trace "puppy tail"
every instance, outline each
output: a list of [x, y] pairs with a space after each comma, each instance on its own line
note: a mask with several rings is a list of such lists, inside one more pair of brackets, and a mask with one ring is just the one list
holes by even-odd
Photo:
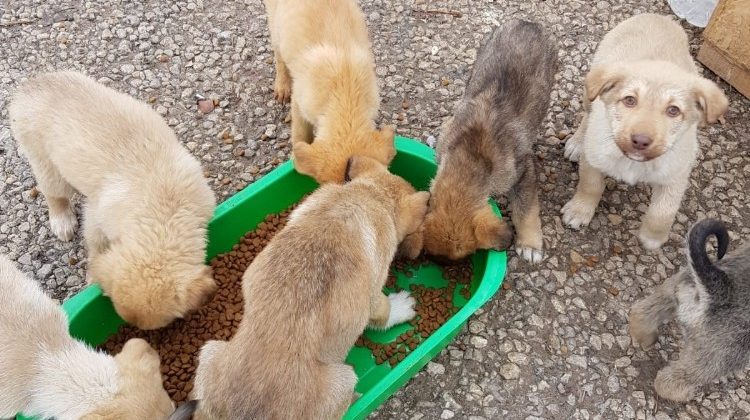
[[185, 403], [180, 406], [170, 415], [169, 420], [189, 420], [193, 418], [193, 413], [197, 410], [198, 406], [198, 400], [192, 400]]
[[706, 243], [709, 237], [715, 235], [718, 241], [717, 257], [720, 261], [727, 251], [729, 240], [728, 230], [722, 221], [714, 219], [706, 219], [695, 224], [688, 234], [688, 246], [690, 259], [694, 272], [711, 297], [712, 304], [722, 305], [729, 301], [732, 285], [726, 273], [711, 262], [706, 252]]

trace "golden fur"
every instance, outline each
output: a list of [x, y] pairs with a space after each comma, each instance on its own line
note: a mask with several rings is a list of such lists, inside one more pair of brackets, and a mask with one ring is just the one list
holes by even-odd
[[162, 118], [148, 106], [76, 72], [58, 72], [40, 75], [23, 84], [13, 98], [10, 108], [11, 129], [22, 150], [28, 158], [39, 186], [48, 204], [51, 230], [63, 240], [71, 240], [77, 221], [70, 201], [76, 190], [87, 197], [84, 221], [84, 236], [89, 254], [89, 279], [100, 283], [105, 293], [110, 296], [119, 315], [128, 322], [144, 329], [160, 328], [198, 306], [216, 289], [209, 268], [204, 264], [207, 225], [216, 204], [213, 193], [204, 178], [199, 162], [185, 150]]
[[293, 158], [296, 170], [314, 178], [320, 183], [343, 182], [346, 162], [353, 155], [369, 156], [387, 166], [395, 155], [393, 127], [386, 127], [377, 131], [374, 122], [380, 103], [374, 67], [374, 62], [364, 16], [354, 0], [265, 0], [276, 66], [275, 95], [282, 103], [291, 97]]
[[[420, 226], [426, 213], [428, 192], [417, 192], [404, 180], [389, 173], [386, 167], [371, 158], [354, 157], [348, 173], [353, 180], [343, 185], [329, 184], [321, 187], [293, 212], [288, 223], [256, 258], [243, 276], [243, 293], [245, 300], [245, 314], [235, 336], [228, 342], [210, 341], [202, 348], [196, 373], [194, 397], [198, 400], [195, 419], [339, 419], [351, 403], [357, 378], [352, 368], [344, 363], [346, 354], [367, 325], [384, 329], [414, 317], [414, 299], [405, 291], [385, 296], [382, 291], [398, 243]], [[181, 413], [172, 418], [186, 418]]]

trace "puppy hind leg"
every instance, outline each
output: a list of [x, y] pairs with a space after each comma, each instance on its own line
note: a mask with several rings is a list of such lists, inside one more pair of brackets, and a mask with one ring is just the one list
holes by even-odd
[[514, 223], [517, 233], [517, 237], [515, 245], [516, 253], [528, 262], [535, 263], [541, 262], [543, 255], [543, 242], [538, 195], [533, 157], [529, 156], [525, 160], [522, 174], [518, 182], [512, 188], [510, 192], [510, 206]]
[[579, 166], [579, 179], [576, 191], [573, 198], [562, 207], [563, 222], [574, 229], [578, 229], [589, 224], [594, 215], [599, 202], [605, 188], [605, 179], [603, 174], [597, 169], [592, 166], [582, 156]]
[[26, 153], [40, 190], [44, 196], [47, 203], [51, 230], [53, 234], [63, 241], [68, 241], [72, 239], [78, 224], [71, 199], [76, 191], [63, 177], [51, 161], [45, 156], [29, 148]]
[[320, 394], [323, 399], [320, 403], [320, 408], [319, 415], [313, 418], [337, 420], [342, 418], [354, 400], [354, 388], [358, 379], [352, 367], [342, 363], [335, 364], [330, 364], [325, 366], [326, 372], [327, 386]]
[[676, 275], [668, 279], [651, 294], [645, 298], [638, 301], [632, 307], [629, 316], [629, 332], [632, 338], [644, 348], [648, 348], [655, 343], [658, 337], [658, 329], [661, 325], [674, 319], [677, 302], [675, 295], [676, 291], [676, 285], [679, 280]]
[[291, 101], [291, 133], [292, 145], [298, 142], [303, 142], [309, 144], [313, 142], [313, 127], [303, 116], [299, 108], [299, 104], [293, 98]]
[[671, 228], [681, 203], [684, 193], [688, 185], [686, 181], [678, 184], [668, 185], [656, 185], [652, 186], [652, 198], [648, 209], [642, 220], [642, 224], [639, 233], [639, 238], [644, 248], [650, 250], [657, 249], [667, 241]]
[[674, 401], [684, 402], [696, 397], [701, 387], [721, 378], [732, 374], [742, 369], [747, 362], [748, 349], [738, 343], [726, 343], [716, 339], [716, 335], [712, 333], [708, 335], [703, 335], [696, 341], [694, 336], [692, 341], [688, 342], [680, 353], [679, 360], [670, 362], [667, 366], [658, 372], [654, 384], [655, 390], [660, 397]]
[[275, 69], [276, 71], [274, 85], [274, 94], [277, 101], [283, 104], [289, 102], [291, 97], [292, 81], [289, 71], [279, 53], [275, 51], [274, 54]]

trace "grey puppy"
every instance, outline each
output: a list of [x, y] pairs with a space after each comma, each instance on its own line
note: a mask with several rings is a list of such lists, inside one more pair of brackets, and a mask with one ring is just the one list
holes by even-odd
[[[684, 344], [679, 360], [671, 362], [658, 372], [655, 382], [656, 393], [663, 398], [676, 401], [687, 401], [696, 396], [699, 387], [743, 369], [747, 364], [750, 353], [750, 256], [750, 243], [726, 258], [722, 259], [727, 250], [729, 239], [728, 231], [722, 222], [714, 219], [707, 219], [696, 224], [689, 233], [687, 243], [691, 269], [684, 269], [664, 282], [653, 294], [635, 304], [630, 313], [630, 335], [644, 347], [650, 347], [657, 339], [659, 326], [676, 318], [683, 332]], [[715, 264], [710, 261], [705, 249], [707, 239], [714, 234], [718, 240], [717, 254], [719, 261]]]
[[539, 24], [518, 20], [512, 20], [495, 29], [479, 51], [464, 98], [457, 105], [453, 116], [445, 125], [437, 147], [439, 168], [431, 187], [430, 211], [423, 226], [423, 246], [427, 254], [455, 260], [468, 256], [478, 249], [506, 249], [513, 238], [510, 228], [493, 214], [487, 198], [509, 194], [512, 217], [517, 231], [516, 250], [524, 259], [533, 262], [541, 261], [543, 243], [532, 146], [548, 107], [557, 65], [557, 53], [552, 43]]

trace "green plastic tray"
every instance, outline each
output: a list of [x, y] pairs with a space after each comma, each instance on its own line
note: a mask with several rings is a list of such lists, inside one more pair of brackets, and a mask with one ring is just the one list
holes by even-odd
[[[458, 333], [471, 315], [494, 295], [502, 283], [506, 269], [506, 252], [480, 251], [472, 256], [474, 275], [470, 288], [471, 297], [467, 300], [461, 296], [459, 286], [455, 290], [454, 305], [461, 308], [447, 322], [409, 353], [406, 358], [394, 367], [386, 363], [377, 366], [370, 350], [362, 347], [352, 347], [346, 362], [353, 366], [359, 378], [356, 390], [361, 395], [343, 417], [347, 420], [363, 419], [413, 376], [448, 344]], [[208, 259], [227, 251], [247, 232], [254, 229], [267, 215], [282, 211], [316, 188], [315, 180], [295, 172], [292, 161], [288, 161], [218, 206], [209, 225]], [[91, 285], [72, 297], [62, 305], [68, 316], [70, 334], [94, 346], [100, 345], [125, 322], [116, 314], [110, 301], [97, 285]], [[426, 190], [437, 169], [433, 150], [414, 140], [396, 137], [397, 154], [389, 168], [392, 172], [403, 177], [419, 189]], [[427, 265], [419, 268], [411, 279], [399, 273], [396, 280], [402, 288], [408, 289], [408, 284], [416, 283], [439, 288], [446, 284], [437, 265]], [[365, 335], [373, 341], [382, 343], [389, 342], [411, 328], [407, 322], [385, 331], [366, 330]], [[501, 215], [495, 204], [491, 202], [496, 214]], [[19, 414], [18, 419], [27, 419]]]

